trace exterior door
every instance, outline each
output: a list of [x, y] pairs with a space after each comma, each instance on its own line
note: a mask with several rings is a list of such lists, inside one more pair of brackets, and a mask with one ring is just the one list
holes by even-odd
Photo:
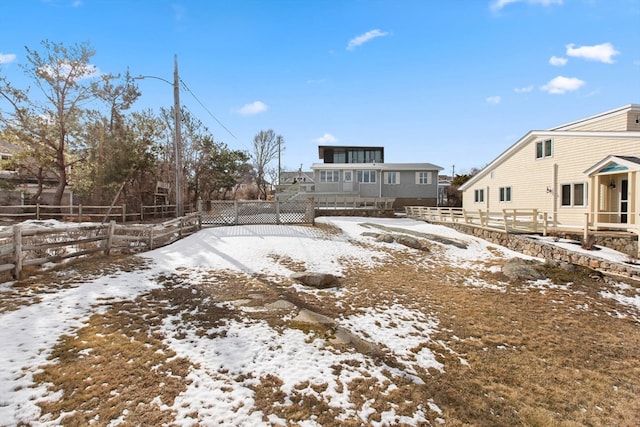
[[620, 182], [620, 223], [628, 223], [628, 180], [623, 178]]

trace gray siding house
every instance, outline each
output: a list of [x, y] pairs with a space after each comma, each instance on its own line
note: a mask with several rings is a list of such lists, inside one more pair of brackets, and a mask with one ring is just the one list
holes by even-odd
[[438, 198], [438, 173], [444, 168], [430, 163], [384, 163], [384, 147], [359, 147], [319, 146], [319, 156], [325, 162], [312, 164], [313, 178], [316, 195], [395, 198], [394, 208], [400, 208], [406, 205], [436, 206]]

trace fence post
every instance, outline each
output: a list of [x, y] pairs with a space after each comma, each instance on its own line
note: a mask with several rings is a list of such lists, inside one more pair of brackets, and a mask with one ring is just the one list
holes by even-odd
[[234, 200], [234, 215], [235, 213], [234, 225], [238, 225], [239, 219], [239, 214], [238, 210], [239, 208], [238, 201], [236, 200]]
[[38, 201], [36, 204], [36, 220], [40, 220], [40, 205]]
[[14, 260], [14, 272], [13, 274], [15, 279], [20, 279], [21, 277], [23, 264], [22, 245], [22, 231], [20, 225], [13, 225], [13, 238]]
[[78, 222], [82, 222], [83, 209], [82, 204], [79, 204], [78, 207]]
[[537, 233], [538, 227], [538, 213], [537, 209], [534, 209], [533, 212], [533, 229], [534, 233]]
[[124, 225], [126, 222], [126, 204], [123, 204], [122, 207], [122, 221]]
[[140, 210], [140, 217], [141, 222], [144, 222], [144, 205], [141, 205]]
[[107, 230], [107, 235], [105, 247], [105, 252], [104, 250], [105, 255], [109, 255], [112, 246], [114, 233], [115, 233], [115, 226], [116, 224], [114, 220], [110, 221], [109, 226]]
[[504, 226], [505, 232], [508, 238], [509, 229], [508, 231], [508, 217], [507, 210], [505, 209], [503, 209], [503, 216]]
[[276, 224], [280, 224], [280, 204], [279, 200], [276, 199], [275, 202], [275, 208], [276, 220]]
[[583, 244], [586, 245], [588, 241], [589, 220], [589, 213], [585, 213], [584, 231], [583, 234]]
[[149, 250], [152, 250], [153, 248], [154, 240], [153, 235], [154, 227], [155, 226], [151, 225], [147, 228], [149, 229], [148, 244]]

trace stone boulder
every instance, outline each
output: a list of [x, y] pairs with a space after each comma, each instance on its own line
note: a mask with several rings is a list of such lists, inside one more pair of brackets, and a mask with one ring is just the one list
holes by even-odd
[[538, 280], [543, 279], [546, 277], [543, 271], [545, 266], [541, 263], [533, 260], [529, 260], [518, 258], [511, 258], [505, 262], [502, 268], [502, 273], [513, 280]]
[[294, 273], [291, 277], [294, 280], [304, 285], [320, 289], [331, 288], [339, 285], [339, 279], [338, 277], [328, 273], [304, 272]]
[[401, 244], [410, 248], [421, 250], [427, 250], [421, 243], [419, 240], [411, 236], [402, 235], [399, 235], [395, 236], [395, 241], [399, 244]]

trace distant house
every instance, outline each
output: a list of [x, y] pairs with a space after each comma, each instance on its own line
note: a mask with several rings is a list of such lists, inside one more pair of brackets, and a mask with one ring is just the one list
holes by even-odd
[[280, 175], [280, 189], [285, 188], [290, 188], [294, 187], [298, 191], [310, 192], [314, 191], [313, 171], [304, 171], [301, 169], [297, 171], [283, 171]]
[[557, 227], [583, 227], [586, 220], [600, 228], [613, 227], [639, 231], [640, 175], [640, 104], [632, 104], [546, 130], [532, 130], [517, 141], [460, 188], [463, 192], [463, 206], [465, 210], [500, 211], [504, 209], [536, 209], [547, 214], [550, 224]]
[[319, 146], [319, 157], [325, 162], [312, 164], [313, 178], [315, 185], [315, 194], [345, 196], [396, 198], [394, 207], [398, 208], [409, 204], [413, 205], [436, 206], [438, 195], [438, 173], [444, 168], [430, 163], [384, 163], [384, 147], [337, 146]]

